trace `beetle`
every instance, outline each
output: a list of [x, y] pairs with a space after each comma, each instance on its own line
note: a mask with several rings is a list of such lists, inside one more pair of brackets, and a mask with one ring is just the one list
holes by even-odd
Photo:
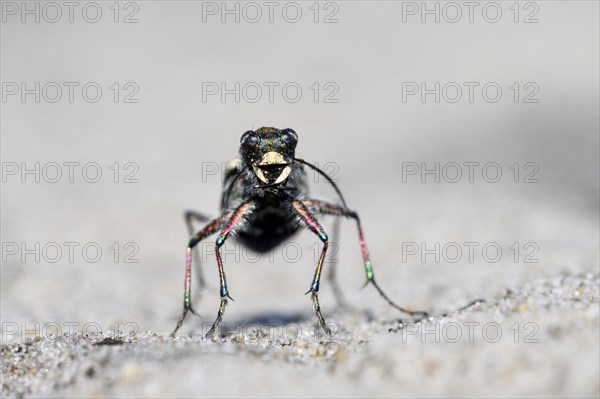
[[[376, 281], [358, 213], [348, 208], [341, 192], [331, 177], [314, 165], [295, 156], [299, 135], [291, 128], [278, 129], [271, 127], [263, 127], [254, 131], [247, 131], [241, 136], [239, 153], [241, 160], [230, 164], [225, 173], [221, 203], [221, 215], [211, 220], [196, 212], [186, 212], [186, 218], [189, 227], [191, 219], [208, 222], [204, 228], [193, 234], [186, 248], [186, 267], [183, 311], [170, 337], [174, 337], [189, 312], [195, 313], [191, 303], [191, 278], [192, 250], [201, 241], [218, 232], [215, 244], [215, 251], [219, 274], [220, 304], [216, 319], [206, 336], [212, 337], [222, 320], [226, 305], [231, 298], [221, 257], [220, 249], [228, 238], [235, 236], [240, 243], [257, 252], [264, 252], [272, 250], [304, 226], [318, 237], [323, 245], [310, 286], [306, 294], [310, 293], [314, 311], [322, 328], [328, 334], [332, 334], [321, 312], [318, 295], [323, 264], [329, 245], [329, 237], [317, 219], [317, 215], [330, 215], [349, 218], [356, 222], [366, 276], [366, 285], [372, 285], [386, 302], [398, 310], [413, 316], [428, 317], [428, 313], [423, 311], [412, 311], [399, 306], [389, 298]], [[341, 201], [339, 204], [313, 199], [309, 196], [308, 182], [305, 166], [319, 172], [333, 186]]]

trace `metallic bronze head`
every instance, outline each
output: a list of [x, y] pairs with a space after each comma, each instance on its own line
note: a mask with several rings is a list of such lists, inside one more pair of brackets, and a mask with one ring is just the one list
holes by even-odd
[[248, 131], [243, 134], [240, 141], [240, 153], [243, 163], [251, 168], [258, 179], [263, 183], [267, 185], [278, 185], [284, 183], [291, 173], [298, 137], [294, 130], [290, 129], [279, 129], [268, 127], [264, 127], [254, 131]]

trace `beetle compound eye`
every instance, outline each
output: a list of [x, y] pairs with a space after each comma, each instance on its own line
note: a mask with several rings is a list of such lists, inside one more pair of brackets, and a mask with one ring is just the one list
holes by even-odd
[[254, 148], [258, 145], [259, 141], [259, 139], [255, 132], [251, 131], [246, 131], [242, 136], [240, 141], [242, 146], [245, 150], [250, 150]]
[[283, 130], [282, 140], [285, 144], [287, 148], [293, 149], [297, 146], [298, 137], [296, 133], [293, 129], [288, 129]]

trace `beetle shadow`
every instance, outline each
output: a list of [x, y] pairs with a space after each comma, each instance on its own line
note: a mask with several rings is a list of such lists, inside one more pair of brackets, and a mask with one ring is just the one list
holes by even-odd
[[[300, 324], [312, 320], [309, 314], [297, 313], [284, 313], [273, 312], [269, 313], [264, 313], [231, 320], [224, 320], [220, 325], [218, 335], [222, 338], [241, 333], [246, 334], [253, 330], [262, 331], [266, 330], [271, 331], [272, 328], [283, 328], [294, 325], [301, 330]], [[207, 333], [212, 326], [212, 322], [204, 321], [201, 326], [197, 326], [190, 335], [195, 338], [205, 338]]]
[[231, 320], [221, 323], [219, 336], [224, 337], [233, 335], [237, 335], [241, 333], [245, 335], [254, 330], [259, 331], [273, 331], [272, 328], [286, 328], [289, 326], [295, 326], [300, 332], [302, 329], [299, 324], [312, 320], [309, 315], [301, 313], [290, 313], [268, 312]]
[[263, 313], [230, 321], [228, 324], [226, 332], [234, 331], [236, 327], [241, 327], [246, 328], [250, 326], [273, 326], [282, 327], [287, 325], [305, 322], [312, 319], [305, 313], [290, 313], [271, 312], [267, 313]]

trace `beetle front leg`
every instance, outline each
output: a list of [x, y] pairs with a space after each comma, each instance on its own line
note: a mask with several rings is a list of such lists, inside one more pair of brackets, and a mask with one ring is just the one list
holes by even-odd
[[322, 315], [318, 298], [318, 293], [322, 268], [328, 246], [328, 236], [317, 220], [310, 213], [306, 207], [301, 201], [295, 200], [292, 204], [294, 209], [302, 221], [306, 224], [309, 229], [319, 237], [324, 244], [317, 266], [311, 286], [306, 294], [311, 293], [311, 297], [313, 304], [313, 308], [318, 318], [320, 324], [324, 331], [329, 335], [331, 335], [331, 331], [327, 325]]
[[[328, 264], [328, 269], [327, 278], [332, 290], [337, 303], [338, 308], [344, 311], [349, 311], [355, 309], [346, 299], [339, 285], [337, 277], [337, 259]], [[329, 241], [332, 243], [334, 250], [339, 251], [340, 235], [340, 217], [335, 217], [332, 230], [333, 230]]]
[[206, 337], [208, 338], [212, 337], [221, 323], [227, 303], [227, 299], [233, 300], [230, 295], [227, 287], [226, 278], [220, 253], [220, 249], [232, 232], [244, 219], [252, 210], [254, 206], [253, 202], [249, 201], [239, 206], [231, 215], [231, 216], [223, 229], [217, 237], [215, 245], [215, 252], [217, 260], [219, 273], [220, 291], [221, 302], [217, 316], [210, 330], [207, 332]]
[[205, 227], [193, 236], [190, 240], [186, 249], [186, 265], [184, 300], [183, 310], [175, 328], [169, 337], [173, 338], [178, 330], [182, 325], [188, 311], [195, 313], [191, 304], [191, 276], [192, 254], [193, 248], [203, 239], [213, 234], [222, 226], [229, 216], [231, 214], [225, 214], [220, 217], [212, 221]]

